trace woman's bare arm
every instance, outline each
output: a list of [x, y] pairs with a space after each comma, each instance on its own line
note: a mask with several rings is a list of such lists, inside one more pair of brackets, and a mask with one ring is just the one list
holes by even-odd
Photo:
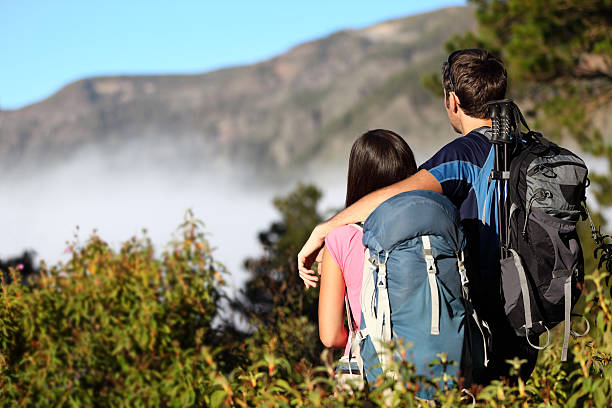
[[321, 269], [321, 284], [319, 296], [319, 306], [318, 310], [319, 326], [319, 335], [322, 342], [326, 347], [333, 347], [340, 348], [345, 346], [348, 339], [348, 333], [344, 323], [345, 305], [344, 307], [345, 283], [342, 272], [328, 251], [324, 248]]
[[421, 170], [407, 179], [371, 193], [364, 197], [345, 209], [329, 220], [316, 226], [309, 238], [302, 248], [297, 257], [299, 275], [303, 280], [306, 288], [315, 287], [319, 277], [310, 269], [315, 261], [319, 262], [318, 255], [324, 243], [325, 238], [329, 232], [338, 227], [358, 222], [362, 222], [383, 202], [392, 197], [405, 191], [420, 190], [426, 190], [435, 191], [441, 193], [442, 189], [440, 184], [435, 177], [426, 170]]

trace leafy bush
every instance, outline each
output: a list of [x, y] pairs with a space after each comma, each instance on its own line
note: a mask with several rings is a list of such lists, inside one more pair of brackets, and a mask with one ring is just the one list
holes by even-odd
[[[119, 251], [114, 251], [95, 234], [82, 247], [72, 243], [67, 250], [73, 254], [69, 262], [48, 268], [43, 265], [41, 277], [30, 286], [20, 285], [15, 277], [9, 285], [3, 282], [0, 298], [0, 405], [50, 406], [54, 405], [113, 406], [181, 406], [192, 405], [204, 397], [201, 375], [209, 365], [201, 349], [216, 337], [211, 324], [217, 313], [223, 269], [212, 257], [210, 248], [197, 221], [189, 212], [181, 228], [182, 236], [157, 258], [149, 239], [132, 239], [124, 243]], [[14, 278], [18, 268], [11, 268]]]
[[[592, 322], [590, 335], [573, 341], [568, 363], [560, 362], [561, 338], [559, 329], [553, 345], [541, 353], [538, 364], [529, 380], [520, 379], [515, 383], [502, 379], [484, 387], [473, 387], [470, 391], [474, 398], [458, 389], [438, 390], [436, 396], [439, 406], [446, 407], [466, 406], [521, 407], [533, 406], [556, 407], [609, 407], [612, 402], [612, 318], [611, 312], [612, 304], [603, 281], [607, 275], [603, 273], [588, 274], [587, 279], [591, 287], [586, 296], [586, 314]], [[389, 369], [399, 374], [397, 380], [382, 375], [372, 390], [361, 390], [354, 386], [350, 391], [342, 390], [335, 384], [332, 360], [328, 350], [322, 353], [323, 364], [317, 367], [303, 360], [297, 361], [278, 356], [283, 340], [282, 335], [270, 334], [265, 343], [254, 342], [249, 344], [251, 364], [225, 375], [213, 367], [211, 387], [215, 390], [210, 398], [204, 401], [212, 406], [318, 406], [334, 407], [355, 406], [425, 406], [414, 397], [419, 387], [424, 385], [434, 387], [433, 383], [414, 376], [414, 367], [406, 361], [396, 362]], [[299, 332], [300, 328], [292, 318], [278, 325], [285, 332]], [[516, 374], [523, 361], [513, 360]], [[435, 364], [451, 364], [442, 357]], [[292, 343], [296, 350], [303, 346], [299, 343]]]
[[[274, 296], [264, 320], [250, 302], [242, 306], [253, 329], [248, 333], [221, 324], [219, 306], [222, 294], [224, 268], [214, 260], [200, 223], [189, 212], [176, 240], [157, 257], [148, 238], [130, 239], [116, 252], [95, 234], [84, 245], [70, 244], [71, 259], [67, 263], [49, 267], [42, 265], [41, 277], [26, 284], [20, 283], [18, 267], [10, 267], [11, 283], [3, 281], [0, 293], [0, 406], [224, 406], [247, 407], [324, 406], [329, 407], [360, 406], [423, 406], [414, 396], [420, 386], [435, 387], [435, 383], [416, 377], [414, 367], [407, 361], [396, 362], [391, 368], [398, 376], [397, 380], [382, 375], [374, 389], [360, 389], [355, 385], [347, 391], [336, 385], [333, 366], [335, 357], [329, 349], [322, 352], [309, 300], [287, 299]], [[477, 406], [516, 407], [534, 406], [605, 407], [612, 403], [612, 304], [605, 279], [608, 275], [597, 270], [587, 276], [584, 303], [585, 312], [591, 323], [590, 335], [573, 341], [568, 363], [560, 362], [561, 334], [556, 335], [557, 344], [542, 352], [536, 369], [529, 380], [515, 383], [499, 380], [485, 387], [470, 389]], [[309, 227], [284, 224], [285, 218], [277, 224], [278, 238], [266, 233], [270, 247], [262, 260], [268, 262], [270, 276], [266, 277], [264, 269], [253, 270], [253, 279], [283, 279], [294, 273], [293, 258], [286, 257], [278, 242], [289, 252], [294, 245], [282, 239], [283, 231], [298, 231]], [[315, 212], [319, 196], [311, 186], [302, 186], [276, 203], [284, 217], [296, 216], [285, 205], [303, 204], [300, 215]], [[457, 389], [441, 389], [435, 395], [441, 407], [472, 406], [472, 397]], [[305, 294], [299, 283], [293, 288], [278, 286], [284, 296], [316, 297], [312, 290]], [[451, 365], [442, 354], [436, 364]], [[390, 346], [405, 354], [401, 343]], [[522, 361], [513, 361], [517, 371]]]

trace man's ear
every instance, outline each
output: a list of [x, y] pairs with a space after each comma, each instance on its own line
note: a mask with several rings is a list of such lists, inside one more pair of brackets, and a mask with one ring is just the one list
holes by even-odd
[[460, 105], [459, 100], [455, 92], [451, 91], [452, 92], [449, 92], [448, 100], [449, 106], [449, 110], [453, 112], [453, 113], [457, 113], [458, 110]]
[[450, 92], [447, 92], [446, 89], [443, 89], [444, 95], [444, 104], [445, 108], [450, 110]]

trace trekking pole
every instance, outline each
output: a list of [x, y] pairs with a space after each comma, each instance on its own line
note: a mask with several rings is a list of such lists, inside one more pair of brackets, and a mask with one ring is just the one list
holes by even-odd
[[509, 166], [508, 147], [511, 142], [511, 134], [514, 102], [510, 99], [489, 101], [488, 103], [490, 116], [492, 121], [492, 133], [491, 142], [494, 146], [495, 157], [494, 168], [489, 179], [495, 180], [497, 185], [497, 227], [499, 232], [501, 260], [508, 256], [508, 227], [507, 216], [508, 212], [507, 203], [507, 182], [509, 179]]

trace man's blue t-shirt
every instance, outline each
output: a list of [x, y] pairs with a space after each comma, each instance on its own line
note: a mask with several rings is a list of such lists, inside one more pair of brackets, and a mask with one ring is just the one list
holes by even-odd
[[489, 176], [493, 169], [494, 155], [489, 138], [490, 128], [482, 127], [472, 131], [466, 135], [455, 139], [440, 150], [430, 159], [421, 165], [418, 169], [426, 169], [435, 177], [442, 187], [443, 192], [459, 209], [461, 220], [468, 219], [483, 220], [484, 213], [484, 223], [494, 226], [496, 218], [491, 206], [495, 201], [493, 195], [493, 182], [489, 183]]
[[496, 229], [497, 203], [495, 197], [495, 181], [489, 181], [495, 158], [490, 139], [490, 128], [484, 127], [473, 130], [464, 136], [458, 137], [438, 151], [433, 157], [421, 165], [418, 169], [427, 169], [441, 185], [443, 194], [451, 200], [459, 210], [461, 220], [467, 239], [468, 266], [471, 273], [473, 301], [477, 310], [489, 311], [493, 304], [503, 307], [499, 294], [499, 239]]
[[419, 167], [430, 172], [442, 186], [442, 193], [451, 200], [459, 210], [459, 215], [467, 239], [468, 269], [472, 283], [472, 300], [476, 309], [483, 312], [481, 317], [487, 320], [500, 318], [498, 313], [489, 314], [495, 304], [496, 312], [503, 311], [503, 301], [500, 294], [499, 237], [496, 230], [497, 210], [497, 202], [495, 198], [495, 181], [488, 181], [496, 157], [490, 141], [490, 127], [481, 127], [450, 142]]

